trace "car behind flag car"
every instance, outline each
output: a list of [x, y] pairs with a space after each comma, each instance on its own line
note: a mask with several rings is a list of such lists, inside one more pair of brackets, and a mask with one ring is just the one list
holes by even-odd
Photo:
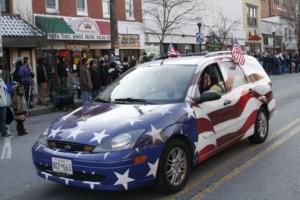
[[180, 56], [180, 54], [175, 48], [172, 43], [172, 41], [169, 46], [168, 51], [167, 53], [168, 57], [175, 57]]
[[238, 42], [239, 41], [235, 38], [233, 38], [232, 41], [232, 52], [231, 50], [233, 60], [236, 64], [243, 65], [245, 64], [245, 58], [244, 54], [245, 54]]

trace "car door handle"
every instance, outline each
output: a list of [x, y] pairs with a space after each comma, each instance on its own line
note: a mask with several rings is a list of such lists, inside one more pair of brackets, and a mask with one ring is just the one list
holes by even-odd
[[230, 100], [225, 100], [223, 104], [225, 106], [226, 106], [232, 103], [232, 101]]

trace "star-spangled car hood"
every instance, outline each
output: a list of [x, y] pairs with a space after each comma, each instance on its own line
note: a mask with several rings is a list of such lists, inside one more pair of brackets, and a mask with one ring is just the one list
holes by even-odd
[[105, 134], [106, 138], [103, 138], [103, 140], [120, 134], [139, 129], [145, 129], [145, 131], [149, 130], [153, 126], [160, 129], [167, 127], [168, 125], [176, 123], [181, 117], [185, 113], [183, 107], [186, 103], [161, 105], [145, 105], [139, 104], [135, 105], [121, 104], [97, 103], [93, 103], [89, 108], [80, 108], [68, 114], [52, 123], [48, 130], [48, 141], [61, 141], [77, 143], [94, 146], [98, 145], [94, 138], [95, 134]]

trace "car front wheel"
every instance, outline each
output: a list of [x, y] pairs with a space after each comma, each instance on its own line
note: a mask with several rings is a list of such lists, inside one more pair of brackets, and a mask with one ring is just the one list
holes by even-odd
[[254, 144], [258, 144], [263, 143], [266, 139], [268, 135], [269, 127], [269, 122], [267, 114], [265, 110], [266, 109], [261, 108], [258, 113], [257, 116], [255, 124], [255, 134], [250, 137], [249, 138], [250, 142]]
[[156, 184], [155, 186], [158, 191], [164, 193], [174, 193], [182, 189], [185, 185], [187, 181], [191, 166], [191, 158], [188, 147], [187, 147], [186, 143], [179, 139], [173, 139], [168, 142], [161, 156], [158, 168], [156, 180]]

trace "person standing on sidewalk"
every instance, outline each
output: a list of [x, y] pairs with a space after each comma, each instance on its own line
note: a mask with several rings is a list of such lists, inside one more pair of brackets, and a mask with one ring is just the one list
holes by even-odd
[[0, 128], [1, 136], [4, 137], [8, 137], [12, 136], [8, 133], [8, 128], [6, 124], [6, 119], [8, 106], [9, 108], [11, 103], [10, 95], [8, 94], [6, 85], [3, 80], [4, 79], [0, 78]]
[[92, 83], [92, 87], [91, 96], [93, 100], [97, 97], [100, 91], [101, 85], [101, 80], [100, 73], [97, 68], [96, 61], [92, 61], [94, 60], [90, 61], [89, 66], [91, 67], [89, 67], [91, 78]]
[[42, 58], [39, 58], [37, 61], [38, 64], [37, 69], [37, 75], [38, 91], [39, 95], [38, 96], [38, 105], [46, 105], [45, 102], [45, 95], [47, 91], [47, 81], [48, 83], [47, 73], [45, 68], [44, 61]]
[[60, 86], [59, 84], [60, 89], [63, 89], [67, 87], [67, 84], [68, 72], [66, 68], [66, 66], [64, 62], [64, 58], [63, 57], [59, 57], [58, 60], [59, 62], [57, 66], [57, 70], [60, 81]]
[[91, 76], [90, 72], [88, 68], [88, 63], [86, 62], [84, 63], [82, 63], [80, 70], [80, 85], [81, 93], [82, 105], [85, 107], [89, 106], [90, 102], [90, 96], [92, 89], [92, 85]]
[[14, 111], [15, 117], [16, 123], [17, 121], [17, 131], [19, 136], [22, 136], [28, 134], [28, 133], [24, 127], [24, 122], [26, 118], [27, 111], [26, 106], [26, 101], [24, 95], [24, 90], [22, 86], [23, 85], [18, 84], [16, 85], [15, 85], [13, 89], [13, 93], [12, 106]]
[[33, 108], [33, 106], [31, 103], [32, 100], [33, 102], [32, 91], [33, 82], [32, 78], [34, 77], [34, 72], [33, 74], [32, 69], [29, 63], [29, 59], [28, 57], [24, 57], [23, 63], [24, 63], [22, 67], [20, 68], [19, 73], [21, 80], [21, 82], [24, 88], [25, 92], [25, 96], [27, 104], [28, 106], [29, 104], [29, 108]]

